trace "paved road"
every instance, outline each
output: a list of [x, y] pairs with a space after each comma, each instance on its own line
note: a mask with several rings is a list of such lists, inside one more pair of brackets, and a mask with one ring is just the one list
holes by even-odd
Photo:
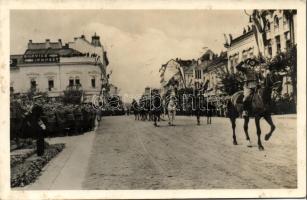
[[[296, 115], [289, 116], [275, 116], [274, 120], [277, 128], [270, 141], [264, 142], [265, 152], [258, 151], [254, 122], [250, 126], [250, 133], [253, 144], [253, 148], [248, 148], [245, 143], [242, 125], [242, 120], [238, 120], [238, 146], [232, 145], [232, 135], [229, 122], [224, 118], [213, 118], [213, 124], [209, 125], [204, 124], [205, 118], [201, 126], [196, 126], [195, 117], [177, 117], [176, 126], [172, 127], [161, 121], [161, 126], [156, 128], [150, 122], [134, 121], [133, 117], [121, 116], [105, 117], [96, 132], [87, 170], [82, 187], [86, 189], [198, 189], [221, 188], [295, 188], [297, 183], [296, 170]], [[264, 121], [261, 121], [263, 133], [267, 132], [269, 128]]]

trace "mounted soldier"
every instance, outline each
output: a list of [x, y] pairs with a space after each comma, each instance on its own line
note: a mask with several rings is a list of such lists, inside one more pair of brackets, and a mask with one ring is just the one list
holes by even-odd
[[151, 109], [153, 117], [154, 125], [155, 126], [157, 127], [158, 126], [157, 123], [158, 120], [160, 115], [162, 104], [161, 97], [158, 90], [153, 90], [152, 93], [151, 105]]
[[244, 74], [244, 82], [243, 91], [244, 95], [243, 102], [243, 109], [242, 116], [245, 117], [249, 116], [248, 110], [249, 112], [249, 110], [252, 97], [256, 90], [256, 89], [260, 83], [261, 78], [261, 74], [260, 73], [256, 71], [255, 67], [259, 64], [255, 59], [250, 59], [250, 58], [246, 60], [239, 63], [236, 67], [236, 69]]

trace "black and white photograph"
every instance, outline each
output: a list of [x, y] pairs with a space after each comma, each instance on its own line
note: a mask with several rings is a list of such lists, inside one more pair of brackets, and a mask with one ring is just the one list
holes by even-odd
[[[6, 144], [0, 150], [7, 155], [6, 194], [3, 199], [13, 199], [22, 193], [21, 199], [69, 198], [61, 192], [69, 191], [77, 198], [93, 197], [102, 198], [149, 198], [146, 191], [158, 198], [159, 191], [170, 191], [164, 198], [204, 197], [306, 197], [306, 159], [306, 106], [306, 39], [305, 18], [305, 1], [294, 1], [293, 5], [287, 1], [283, 7], [276, 3], [271, 6], [234, 6], [226, 9], [202, 6], [197, 9], [197, 1], [191, 6], [180, 9], [176, 6], [154, 6], [118, 8], [112, 6], [106, 9], [96, 1], [97, 9], [77, 1], [67, 10], [67, 3], [61, 8], [61, 2], [51, 1], [55, 7], [28, 7], [24, 9], [7, 5], [6, 20], [1, 27], [9, 29], [1, 35], [8, 40], [1, 45], [8, 45], [3, 61], [1, 80], [2, 100], [6, 99], [8, 103], [1, 105], [8, 114], [3, 119]], [[223, 191], [236, 191], [239, 193], [222, 196]], [[196, 196], [192, 195], [194, 190], [204, 191]], [[84, 193], [76, 197], [78, 191]]]

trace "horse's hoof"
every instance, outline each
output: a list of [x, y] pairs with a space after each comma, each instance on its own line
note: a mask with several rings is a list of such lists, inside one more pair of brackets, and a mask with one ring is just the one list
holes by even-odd
[[251, 148], [252, 146], [252, 144], [250, 140], [248, 140], [247, 145], [247, 147]]
[[258, 146], [259, 151], [263, 151], [264, 149], [264, 147], [262, 146]]
[[233, 141], [233, 145], [238, 145], [237, 141]]
[[270, 138], [272, 134], [266, 134], [265, 137], [265, 141], [268, 141]]

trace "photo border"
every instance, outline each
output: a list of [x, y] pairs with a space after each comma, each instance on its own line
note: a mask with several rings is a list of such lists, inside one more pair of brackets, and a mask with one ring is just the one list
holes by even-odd
[[[297, 198], [306, 196], [306, 2], [297, 0], [256, 1], [246, 0], [244, 2], [239, 0], [223, 0], [219, 1], [209, 0], [150, 0], [146, 1], [138, 0], [116, 0], [102, 1], [96, 0], [88, 1], [70, 0], [66, 1], [48, 0], [44, 1], [34, 0], [25, 1], [17, 0], [10, 1], [4, 0], [0, 2], [0, 63], [0, 99], [1, 105], [0, 126], [1, 130], [0, 139], [1, 143], [0, 148], [0, 199], [95, 199], [155, 199], [160, 198], [164, 199], [169, 198], [272, 198]], [[298, 66], [298, 70], [297, 122], [297, 189], [219, 189], [189, 190], [185, 189], [177, 190], [73, 190], [54, 190], [50, 191], [42, 190], [38, 191], [18, 190], [12, 190], [10, 187], [10, 155], [9, 132], [10, 128], [9, 111], [9, 91], [10, 76], [9, 67], [10, 45], [10, 10], [21, 9], [57, 9], [62, 10], [87, 9], [122, 9], [146, 9], [150, 10], [165, 9], [179, 10], [198, 9], [220, 10], [241, 9], [261, 9], [297, 9], [297, 30]]]

